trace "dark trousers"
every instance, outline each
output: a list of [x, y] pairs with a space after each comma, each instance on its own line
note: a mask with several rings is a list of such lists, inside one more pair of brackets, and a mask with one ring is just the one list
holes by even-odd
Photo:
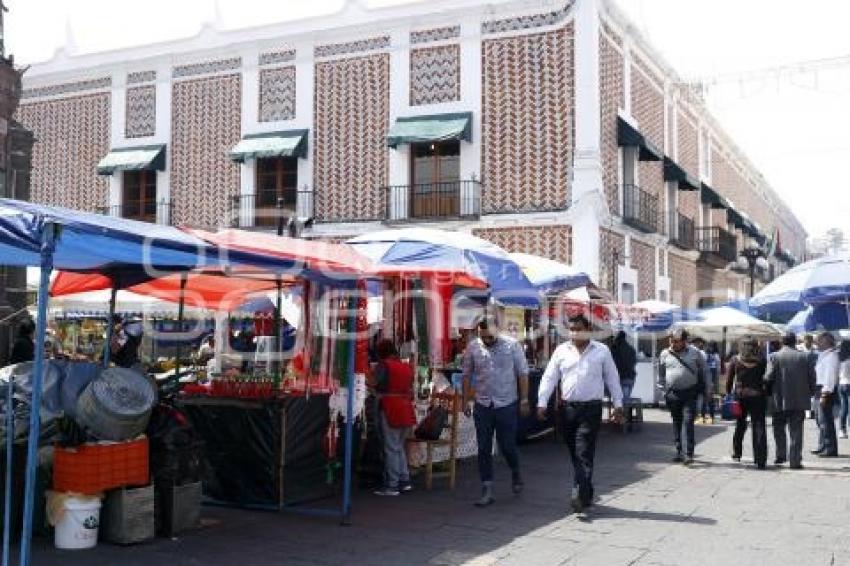
[[[800, 466], [802, 462], [803, 438], [803, 426], [805, 418], [805, 410], [799, 410], [797, 411], [782, 411], [773, 413], [773, 430], [776, 447], [776, 459], [779, 461], [788, 461], [792, 467]], [[790, 450], [787, 441], [787, 436], [790, 436]], [[788, 435], [786, 435], [786, 425], [788, 429]]]
[[766, 418], [766, 398], [762, 396], [743, 398], [740, 401], [742, 412], [737, 421], [733, 438], [733, 457], [741, 458], [742, 453], [743, 439], [748, 427], [747, 417], [749, 416], [752, 423], [752, 438], [754, 458], [756, 464], [763, 467], [766, 463], [767, 457]]
[[818, 413], [819, 439], [818, 450], [827, 455], [833, 456], [838, 454], [838, 448], [834, 412], [836, 396], [832, 394], [827, 396], [825, 400], [819, 402], [818, 407]]
[[516, 441], [518, 412], [517, 403], [499, 408], [490, 407], [476, 403], [474, 409], [474, 420], [478, 449], [478, 463], [481, 482], [493, 482], [493, 436], [495, 432], [499, 449], [512, 471], [515, 479], [519, 477], [519, 456]]
[[566, 402], [561, 409], [561, 418], [565, 440], [568, 447], [573, 468], [573, 486], [584, 505], [588, 505], [592, 503], [594, 491], [592, 481], [597, 436], [601, 425], [602, 415], [602, 402], [572, 403]]
[[694, 423], [696, 411], [696, 395], [694, 391], [672, 392], [667, 393], [665, 400], [670, 411], [674, 428], [674, 442], [678, 455], [683, 455], [683, 443], [682, 439], [683, 427], [685, 432], [686, 452], [687, 456], [694, 457], [695, 439]]

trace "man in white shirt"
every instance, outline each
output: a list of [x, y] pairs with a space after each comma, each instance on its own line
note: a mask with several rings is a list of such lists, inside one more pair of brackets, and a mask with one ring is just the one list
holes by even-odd
[[592, 482], [596, 440], [601, 423], [604, 389], [607, 384], [615, 409], [614, 419], [619, 422], [623, 419], [622, 404], [623, 398], [617, 369], [609, 349], [601, 343], [590, 339], [591, 323], [585, 316], [576, 316], [569, 320], [570, 340], [556, 348], [542, 377], [538, 395], [538, 417], [542, 420], [546, 418], [547, 405], [556, 386], [560, 381], [562, 398], [558, 403], [566, 441], [569, 451], [574, 472], [573, 487], [571, 502], [574, 512], [580, 513], [593, 502], [594, 491]]
[[830, 458], [838, 456], [836, 428], [833, 410], [836, 398], [836, 392], [839, 380], [839, 357], [834, 336], [828, 332], [823, 332], [818, 337], [819, 354], [816, 367], [817, 384], [820, 390], [818, 409], [819, 440], [818, 447], [813, 453], [821, 457]]

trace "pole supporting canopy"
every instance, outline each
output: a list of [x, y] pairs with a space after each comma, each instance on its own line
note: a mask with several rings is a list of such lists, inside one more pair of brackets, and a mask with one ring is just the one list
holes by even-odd
[[242, 140], [228, 153], [231, 160], [242, 164], [248, 159], [283, 157], [307, 158], [307, 141], [309, 130], [305, 129], [298, 129], [258, 134], [245, 135]]
[[471, 130], [472, 112], [462, 112], [460, 113], [452, 113], [398, 118], [390, 129], [387, 139], [387, 145], [393, 149], [402, 144], [436, 142], [460, 140], [470, 142], [472, 138]]
[[117, 171], [128, 171], [151, 170], [161, 171], [165, 169], [166, 161], [165, 144], [154, 145], [120, 148], [113, 149], [99, 161], [96, 172], [100, 175], [111, 175]]

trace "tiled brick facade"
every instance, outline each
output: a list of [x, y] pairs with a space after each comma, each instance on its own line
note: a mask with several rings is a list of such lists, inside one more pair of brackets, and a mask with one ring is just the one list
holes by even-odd
[[600, 258], [598, 287], [608, 290], [612, 290], [614, 279], [613, 280], [614, 253], [616, 252], [619, 265], [625, 265], [625, 239], [622, 235], [606, 229], [600, 229]]
[[317, 63], [315, 73], [315, 91], [322, 94], [315, 97], [314, 189], [316, 193], [316, 216], [323, 220], [377, 219], [383, 211], [383, 188], [387, 185], [388, 171], [388, 151], [385, 138], [389, 128], [389, 57], [386, 53], [369, 56]]
[[460, 45], [448, 45], [410, 50], [410, 106], [458, 101], [460, 97]]
[[619, 206], [619, 188], [617, 130], [617, 118], [618, 110], [624, 107], [624, 93], [623, 60], [622, 56], [613, 43], [604, 36], [600, 36], [600, 71], [601, 147], [602, 169], [606, 201], [610, 211], [617, 211]]
[[570, 168], [573, 150], [573, 30], [571, 24], [563, 29], [551, 32], [485, 41], [483, 45], [483, 104], [482, 117], [483, 157], [482, 169], [486, 185], [484, 208], [487, 212], [511, 212], [546, 209], [562, 209], [568, 207], [570, 196]]
[[630, 245], [631, 265], [638, 273], [638, 293], [637, 298], [639, 301], [656, 299], [656, 251], [654, 247], [639, 241], [633, 238]]
[[230, 198], [238, 194], [240, 189], [240, 167], [228, 158], [227, 154], [241, 138], [241, 74], [228, 75], [178, 82], [173, 85], [172, 105], [171, 183], [174, 223], [203, 227], [215, 227], [226, 221], [230, 205]]
[[565, 263], [571, 263], [571, 239], [572, 235], [571, 226], [560, 226], [482, 228], [473, 230], [474, 235], [489, 241], [501, 247], [510, 252], [517, 252], [533, 254]]
[[668, 276], [667, 270], [666, 259], [667, 254], [665, 253], [664, 249], [658, 249], [658, 274], [661, 276]]
[[640, 131], [658, 148], [664, 150], [664, 100], [663, 87], [646, 76], [640, 65], [635, 60], [631, 67], [631, 113], [638, 123]]
[[285, 66], [287, 67], [261, 70], [259, 76], [259, 122], [265, 122], [291, 120], [295, 118], [296, 96], [296, 71], [294, 66]]
[[108, 178], [96, 174], [96, 164], [110, 150], [110, 94], [94, 94], [47, 101], [35, 101], [23, 104], [18, 108], [17, 119], [33, 133], [36, 141], [33, 147], [33, 167], [31, 177], [31, 197], [34, 202], [61, 206], [88, 211], [107, 205]]
[[[677, 163], [695, 178], [699, 179], [698, 132], [697, 126], [682, 112], [678, 112], [677, 124], [678, 152]], [[680, 191], [678, 195], [679, 201], [679, 210], [691, 219], [698, 220], [700, 200], [699, 191]]]
[[127, 88], [125, 106], [125, 137], [131, 138], [154, 136], [156, 126], [156, 87], [152, 85]]
[[691, 260], [685, 257], [682, 257], [674, 253], [670, 253], [668, 259], [669, 275], [671, 282], [671, 301], [686, 308], [694, 307], [697, 293], [697, 271], [696, 264]]

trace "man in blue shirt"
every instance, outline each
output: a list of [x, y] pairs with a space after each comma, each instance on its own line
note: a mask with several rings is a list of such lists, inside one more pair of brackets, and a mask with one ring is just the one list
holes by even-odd
[[478, 448], [478, 462], [483, 496], [475, 504], [480, 507], [486, 507], [494, 503], [492, 487], [493, 477], [492, 445], [494, 431], [501, 452], [511, 469], [513, 490], [516, 495], [522, 492], [523, 486], [516, 443], [518, 409], [523, 418], [530, 413], [528, 398], [528, 367], [524, 353], [518, 342], [512, 338], [499, 333], [494, 321], [485, 319], [478, 326], [479, 336], [468, 345], [463, 358], [463, 404], [465, 415], [470, 416], [473, 412], [471, 408], [471, 378], [474, 373], [476, 377], [474, 405], [474, 416]]

